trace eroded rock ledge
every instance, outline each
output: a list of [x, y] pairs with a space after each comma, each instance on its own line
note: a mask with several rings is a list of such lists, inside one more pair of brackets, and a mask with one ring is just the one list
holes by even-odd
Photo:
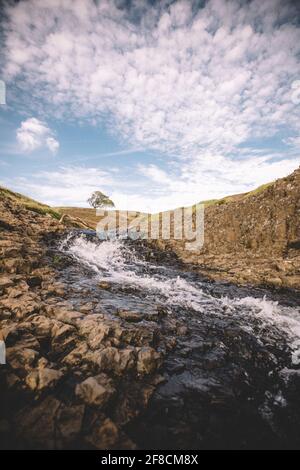
[[203, 248], [199, 251], [187, 251], [182, 241], [159, 241], [159, 246], [164, 249], [174, 250], [182, 261], [190, 265], [194, 265], [195, 269], [211, 279], [218, 280], [224, 280], [240, 284], [253, 284], [271, 286], [278, 288], [282, 287], [300, 290], [300, 169], [298, 169], [286, 178], [279, 179], [263, 190], [245, 195], [232, 197], [230, 202], [214, 204], [205, 209], [205, 240]]

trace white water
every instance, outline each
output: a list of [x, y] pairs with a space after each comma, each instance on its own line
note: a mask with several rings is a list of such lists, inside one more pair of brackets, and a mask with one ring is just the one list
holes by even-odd
[[131, 249], [122, 242], [116, 240], [112, 241], [105, 241], [100, 244], [87, 240], [83, 235], [65, 240], [61, 246], [61, 250], [71, 255], [77, 260], [94, 271], [98, 280], [104, 280], [118, 285], [135, 287], [143, 292], [143, 298], [153, 296], [170, 306], [180, 306], [186, 309], [192, 309], [204, 315], [208, 310], [211, 316], [214, 312], [226, 311], [226, 315], [240, 315], [242, 310], [243, 315], [248, 315], [249, 321], [249, 329], [251, 329], [251, 318], [260, 320], [262, 329], [276, 327], [284, 332], [293, 351], [292, 360], [295, 365], [300, 363], [300, 308], [284, 307], [277, 302], [263, 298], [257, 298], [250, 296], [242, 298], [230, 298], [225, 296], [220, 298], [215, 297], [205, 292], [202, 287], [204, 283], [187, 281], [182, 275], [171, 276], [169, 272], [164, 272], [163, 268], [144, 261], [138, 258]]

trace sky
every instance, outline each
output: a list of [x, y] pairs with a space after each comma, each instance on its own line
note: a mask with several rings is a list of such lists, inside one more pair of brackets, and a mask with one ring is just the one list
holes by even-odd
[[197, 0], [161, 1], [123, 0], [22, 0], [18, 2], [0, 0], [0, 80], [6, 87], [5, 105], [0, 98], [0, 184], [54, 206], [87, 206], [87, 199], [94, 190], [101, 190], [111, 197], [117, 208], [153, 212], [192, 204], [200, 201], [248, 191], [262, 184], [287, 175], [300, 166], [300, 2], [284, 0]]

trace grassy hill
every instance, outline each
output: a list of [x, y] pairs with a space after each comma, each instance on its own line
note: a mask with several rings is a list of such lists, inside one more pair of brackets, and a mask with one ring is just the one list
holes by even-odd
[[[95, 229], [97, 224], [100, 219], [96, 214], [95, 209], [90, 208], [68, 207], [53, 207], [54, 211], [60, 214], [65, 214], [75, 218], [78, 218], [85, 222], [91, 229]], [[249, 197], [250, 196], [258, 194], [263, 191], [267, 188], [274, 184], [274, 181], [260, 186], [250, 192], [227, 196], [223, 198], [218, 199], [204, 200], [199, 202], [198, 204], [204, 204], [205, 208], [216, 205], [220, 205], [229, 203], [234, 202], [239, 202]], [[134, 212], [129, 213], [129, 222], [132, 217], [133, 219]], [[154, 214], [153, 217], [154, 221], [158, 216], [158, 214]], [[166, 211], [168, 213], [172, 211]], [[147, 215], [145, 212], [145, 218]]]
[[54, 210], [62, 215], [66, 214], [72, 217], [78, 218], [82, 220], [92, 229], [94, 229], [99, 221], [99, 217], [96, 216], [96, 212], [95, 209], [90, 208], [68, 207], [54, 207]]
[[[8, 198], [25, 208], [29, 210], [43, 215], [47, 214], [58, 220], [65, 214], [75, 218], [80, 219], [86, 223], [91, 229], [95, 229], [97, 224], [100, 220], [96, 213], [95, 209], [90, 208], [68, 207], [51, 207], [21, 194], [0, 186], [0, 198], [4, 199]], [[219, 199], [215, 199], [200, 201], [199, 204], [204, 204], [205, 208], [212, 206], [225, 204], [233, 202], [238, 202], [250, 196], [258, 194], [275, 183], [271, 182], [263, 185], [250, 192], [229, 196]], [[128, 212], [129, 220], [134, 217], [135, 212]], [[147, 216], [146, 212], [144, 215]], [[154, 219], [156, 218], [154, 214]]]
[[0, 186], [0, 199], [4, 200], [9, 199], [28, 210], [44, 215], [48, 214], [52, 217], [58, 220], [61, 218], [61, 214], [56, 210], [49, 206], [45, 204], [41, 203], [21, 194]]
[[[74, 218], [80, 219], [86, 223], [91, 229], [95, 229], [97, 224], [102, 219], [96, 214], [96, 210], [91, 208], [67, 207], [55, 207], [54, 209], [61, 214], [65, 214]], [[128, 216], [129, 222], [136, 217], [136, 211], [128, 211], [127, 214], [124, 210], [123, 214], [121, 211], [121, 216], [125, 217]], [[116, 211], [112, 210], [107, 213], [112, 213], [113, 215]], [[142, 216], [147, 216], [147, 213], [142, 213], [141, 212]]]

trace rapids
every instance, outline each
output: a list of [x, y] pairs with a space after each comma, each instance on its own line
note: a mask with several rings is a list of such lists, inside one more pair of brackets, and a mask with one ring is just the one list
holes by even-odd
[[[196, 273], [181, 266], [176, 261], [162, 258], [145, 256], [145, 247], [137, 242], [130, 242], [115, 240], [101, 241], [90, 235], [71, 233], [60, 243], [59, 252], [73, 260], [78, 268], [71, 265], [63, 274], [78, 285], [93, 287], [107, 282], [111, 289], [100, 291], [101, 305], [111, 314], [119, 307], [142, 312], [152, 311], [154, 305], [162, 305], [167, 311], [171, 323], [176, 320], [182, 327], [176, 338], [176, 347], [167, 354], [161, 371], [166, 379], [157, 389], [146, 411], [129, 426], [128, 432], [142, 447], [169, 448], [261, 447], [288, 447], [295, 437], [300, 421], [299, 397], [300, 379], [300, 316], [299, 297], [295, 294], [251, 287], [237, 287], [224, 283], [209, 282]], [[166, 328], [161, 334], [172, 337], [171, 329]]]

